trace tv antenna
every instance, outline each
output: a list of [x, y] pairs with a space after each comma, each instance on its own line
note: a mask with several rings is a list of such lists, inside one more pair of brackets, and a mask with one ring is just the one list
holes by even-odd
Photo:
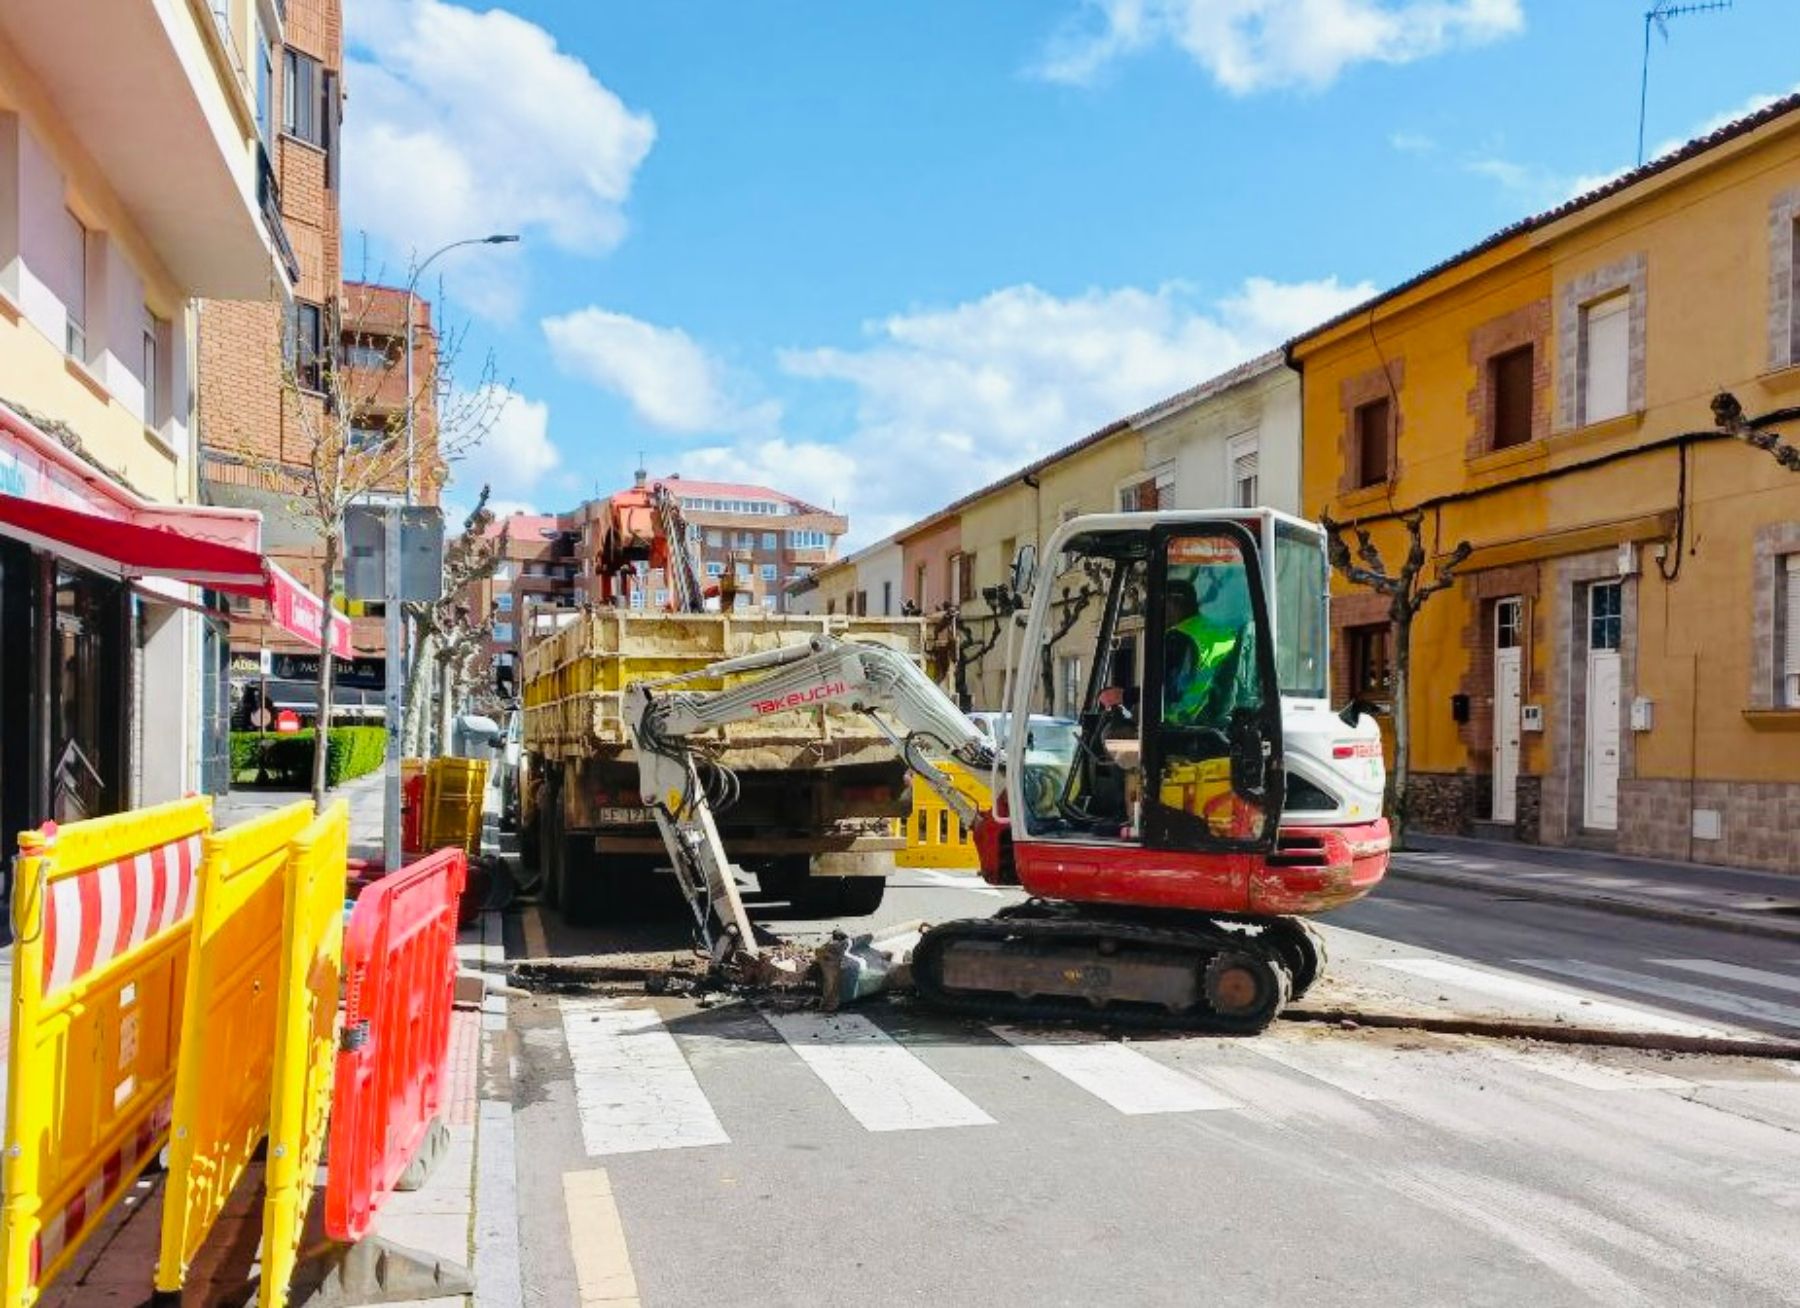
[[1640, 167], [1644, 161], [1644, 149], [1648, 75], [1652, 26], [1658, 31], [1666, 42], [1668, 38], [1668, 20], [1686, 15], [1725, 10], [1732, 8], [1732, 0], [1700, 0], [1694, 3], [1676, 3], [1672, 0], [1655, 0], [1644, 14], [1644, 37], [1640, 92], [1640, 110], [1638, 128], [1637, 163]]

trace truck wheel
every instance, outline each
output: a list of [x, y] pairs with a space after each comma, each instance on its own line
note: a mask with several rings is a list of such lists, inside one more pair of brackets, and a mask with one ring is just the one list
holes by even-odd
[[839, 911], [845, 916], [864, 916], [875, 913], [883, 902], [886, 886], [885, 878], [878, 876], [854, 876], [840, 878]]

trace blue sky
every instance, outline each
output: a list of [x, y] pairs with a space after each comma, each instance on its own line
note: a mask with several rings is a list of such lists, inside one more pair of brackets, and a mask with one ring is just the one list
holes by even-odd
[[[460, 375], [471, 386], [486, 351], [512, 391], [495, 432], [458, 467], [457, 501], [488, 480], [499, 503], [550, 511], [627, 483], [642, 450], [652, 472], [763, 481], [852, 514], [854, 539], [865, 543], [1057, 445], [1223, 369], [1506, 224], [1634, 162], [1644, 0], [922, 0], [881, 4], [787, 0], [515, 0], [503, 9], [430, 0], [345, 0], [350, 41], [345, 134], [346, 272], [404, 280], [411, 257], [463, 236], [518, 230], [519, 247], [455, 253], [433, 265], [426, 287], [469, 332]], [[1738, 0], [1729, 11], [1678, 18], [1653, 42], [1647, 135], [1650, 151], [1800, 84], [1795, 0]]]

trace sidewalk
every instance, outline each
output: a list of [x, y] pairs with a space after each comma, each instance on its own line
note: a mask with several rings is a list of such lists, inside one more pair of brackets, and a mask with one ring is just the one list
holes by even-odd
[[1800, 873], [1792, 876], [1707, 865], [1627, 857], [1602, 852], [1498, 842], [1429, 834], [1410, 836], [1411, 849], [1394, 854], [1389, 875], [1401, 879], [1535, 899], [1782, 939], [1800, 940]]
[[[442, 1111], [450, 1141], [424, 1186], [391, 1197], [376, 1220], [373, 1235], [471, 1270], [478, 1293], [417, 1301], [435, 1308], [517, 1304], [521, 1296], [506, 999], [492, 994], [478, 1007], [460, 1007], [453, 1013], [448, 1081]], [[140, 1305], [149, 1300], [160, 1233], [165, 1176], [153, 1171], [143, 1177], [39, 1302], [47, 1306]], [[184, 1303], [240, 1302], [254, 1267], [262, 1220], [261, 1166], [254, 1164], [231, 1198], [190, 1273]], [[350, 801], [351, 855], [379, 857], [382, 831], [382, 779], [378, 774], [345, 784], [332, 795]], [[459, 969], [500, 975], [505, 971], [501, 913], [488, 912], [458, 935]], [[305, 792], [244, 790], [223, 797], [215, 803], [215, 826], [222, 828], [308, 797]], [[322, 1204], [322, 1186], [313, 1201]]]

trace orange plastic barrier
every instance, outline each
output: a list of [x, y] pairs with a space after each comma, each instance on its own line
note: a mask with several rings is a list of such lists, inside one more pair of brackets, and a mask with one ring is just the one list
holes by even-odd
[[265, 1308], [278, 1308], [285, 1303], [330, 1116], [342, 966], [343, 912], [348, 856], [348, 805], [339, 799], [292, 840], [287, 871], [274, 1051], [273, 1093], [270, 1105], [262, 1248], [262, 1276], [258, 1303]]
[[343, 1049], [338, 1053], [325, 1202], [326, 1233], [335, 1240], [352, 1241], [363, 1238], [439, 1112], [445, 1090], [456, 970], [455, 946], [459, 897], [467, 870], [467, 857], [461, 849], [443, 849], [370, 886], [359, 898], [347, 928], [344, 949], [346, 988]]
[[155, 1274], [156, 1289], [168, 1295], [180, 1290], [189, 1267], [268, 1129], [289, 845], [312, 818], [312, 803], [304, 800], [207, 837], [198, 881], [176, 1088], [169, 1175], [163, 1203], [160, 1255]]
[[12, 1024], [7, 1078], [0, 1304], [15, 1308], [36, 1302], [44, 1286], [68, 1266], [80, 1246], [165, 1142], [171, 1111], [190, 938], [188, 921], [203, 837], [211, 825], [210, 800], [198, 798], [22, 834], [12, 907], [18, 937], [12, 973]]

